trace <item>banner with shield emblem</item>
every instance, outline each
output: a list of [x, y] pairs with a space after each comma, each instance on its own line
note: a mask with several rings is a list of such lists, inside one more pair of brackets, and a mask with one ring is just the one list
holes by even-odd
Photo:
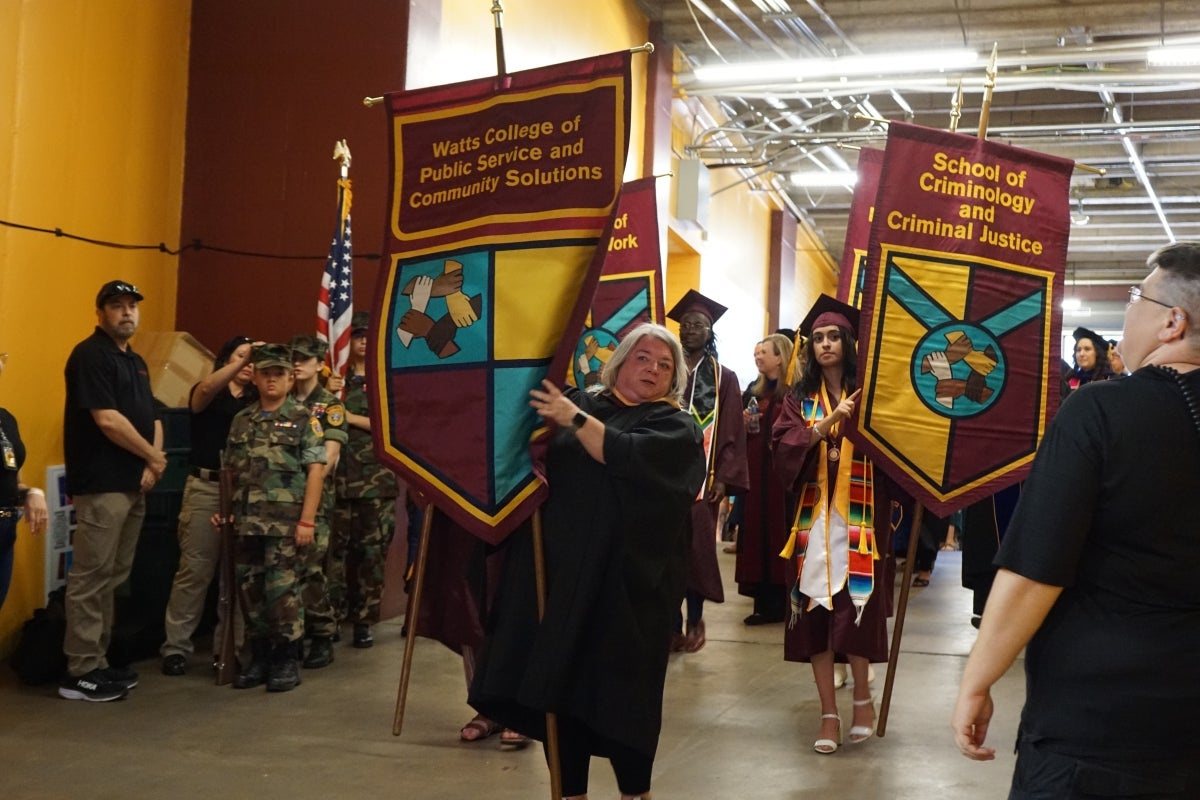
[[663, 323], [664, 307], [655, 178], [650, 177], [624, 183], [614, 216], [612, 233], [607, 244], [600, 279], [568, 372], [568, 385], [584, 388], [598, 382], [600, 371], [625, 335], [639, 324], [647, 322]]
[[859, 381], [863, 391], [856, 443], [928, 509], [942, 516], [1018, 481], [1027, 471], [1058, 400], [1062, 288], [1069, 226], [1069, 182], [1073, 162], [967, 136], [892, 122], [875, 207], [864, 288], [860, 342]]
[[382, 277], [370, 379], [380, 417], [375, 444], [383, 459], [459, 524], [483, 540], [500, 541], [529, 515], [544, 496], [545, 486], [535, 473], [530, 447], [546, 430], [528, 404], [528, 392], [548, 376], [564, 376], [577, 341], [573, 332], [581, 329], [596, 285], [628, 149], [631, 54], [625, 52], [468, 82], [386, 95], [391, 135], [391, 206], [385, 238], [386, 271]]

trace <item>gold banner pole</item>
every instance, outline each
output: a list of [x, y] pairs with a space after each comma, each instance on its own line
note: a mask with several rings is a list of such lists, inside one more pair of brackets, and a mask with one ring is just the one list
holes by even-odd
[[980, 118], [978, 132], [978, 138], [985, 139], [987, 135], [990, 111], [997, 74], [996, 68], [998, 45], [994, 43], [990, 59], [985, 73], [984, 94], [981, 106]]

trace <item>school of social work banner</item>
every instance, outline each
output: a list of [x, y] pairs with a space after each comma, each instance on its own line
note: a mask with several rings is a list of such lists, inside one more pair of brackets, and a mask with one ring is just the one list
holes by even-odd
[[600, 372], [619, 343], [631, 329], [645, 322], [663, 323], [664, 311], [655, 178], [649, 177], [624, 184], [614, 213], [612, 234], [607, 243], [599, 283], [568, 369], [567, 384], [578, 387], [586, 387], [598, 382]]
[[382, 275], [371, 371], [372, 392], [381, 421], [375, 444], [383, 459], [459, 524], [483, 540], [500, 541], [544, 498], [544, 484], [535, 473], [530, 446], [546, 430], [528, 404], [528, 391], [549, 375], [562, 381], [599, 275], [602, 237], [607, 237], [620, 186], [628, 144], [630, 55], [625, 52], [491, 78], [389, 95], [392, 197], [384, 245], [388, 268]]
[[839, 272], [838, 299], [857, 308], [861, 308], [866, 273], [865, 269], [875, 202], [884, 155], [883, 150], [864, 148], [859, 151], [856, 182], [849, 214], [843, 254]]
[[863, 389], [857, 444], [929, 509], [942, 516], [1013, 483], [1026, 474], [1047, 423], [1058, 405], [1060, 306], [1069, 227], [1069, 183], [1073, 162], [979, 139], [892, 122], [875, 204], [860, 330], [859, 382]]

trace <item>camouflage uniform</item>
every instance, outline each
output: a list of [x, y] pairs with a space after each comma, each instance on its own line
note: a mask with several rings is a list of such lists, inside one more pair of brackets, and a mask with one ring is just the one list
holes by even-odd
[[[385, 557], [393, 535], [395, 523], [395, 504], [399, 491], [396, 476], [376, 460], [371, 432], [350, 426], [348, 441], [337, 467], [335, 482], [337, 501], [334, 515], [329, 561], [328, 591], [336, 614], [358, 626], [376, 624], [379, 620], [379, 608], [383, 590]], [[369, 404], [364, 375], [347, 375], [344, 406], [350, 414], [369, 416]], [[356, 632], [356, 644], [362, 646]]]
[[[313, 637], [332, 637], [337, 631], [337, 621], [327, 592], [326, 559], [329, 548], [332, 516], [335, 502], [334, 473], [330, 473], [325, 479], [316, 524], [314, 541], [308, 548], [301, 578], [301, 599], [304, 609], [304, 621], [305, 635]], [[348, 438], [344, 407], [335, 395], [318, 385], [309, 396], [300, 401], [320, 423], [323, 431], [323, 441], [336, 441], [343, 445], [342, 454]]]
[[300, 640], [303, 634], [303, 611], [298, 598], [298, 573], [302, 566], [304, 554], [298, 551], [294, 537], [303, 502], [308, 464], [325, 463], [321, 426], [305, 407], [289, 396], [278, 410], [264, 414], [257, 401], [234, 416], [222, 461], [233, 469], [235, 480], [233, 511], [238, 529], [235, 547], [235, 563], [240, 601], [246, 620], [247, 635], [251, 640], [272, 642], [277, 648]]

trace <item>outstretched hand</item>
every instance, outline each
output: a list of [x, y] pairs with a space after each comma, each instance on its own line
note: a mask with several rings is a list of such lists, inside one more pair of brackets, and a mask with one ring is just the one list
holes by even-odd
[[543, 380], [541, 389], [530, 389], [530, 406], [543, 418], [554, 422], [560, 426], [565, 426], [570, 424], [573, 418], [580, 410], [572, 401], [561, 392], [555, 384], [548, 380]]
[[850, 395], [840, 401], [834, 410], [831, 416], [835, 416], [838, 419], [848, 419], [854, 414], [856, 407], [856, 403], [863, 389], [859, 388]]

